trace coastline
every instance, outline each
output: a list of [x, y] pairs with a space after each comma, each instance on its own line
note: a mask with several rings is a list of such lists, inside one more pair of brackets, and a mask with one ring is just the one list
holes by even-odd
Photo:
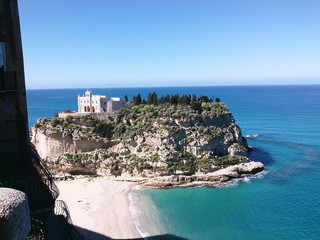
[[[240, 182], [239, 186], [222, 187], [222, 189], [208, 189], [204, 187], [198, 187], [191, 189], [177, 189], [181, 194], [181, 199], [191, 199], [185, 202], [187, 209], [196, 209], [198, 203], [195, 199], [200, 199], [202, 204], [208, 207], [197, 215], [188, 212], [192, 217], [192, 221], [185, 220], [190, 229], [192, 239], [205, 239], [210, 234], [218, 239], [232, 238], [242, 240], [263, 237], [270, 239], [315, 238], [320, 235], [318, 224], [317, 204], [316, 200], [320, 182], [315, 180], [319, 179], [317, 159], [320, 145], [315, 134], [315, 124], [320, 112], [314, 111], [319, 98], [317, 88], [270, 87], [235, 88], [215, 88], [201, 89], [203, 95], [210, 90], [223, 99], [228, 99], [228, 104], [237, 117], [237, 123], [243, 128], [243, 134], [254, 134], [259, 133], [259, 137], [247, 139], [249, 145], [254, 146], [250, 156], [252, 160], [263, 160], [267, 173], [262, 179], [254, 179], [247, 183]], [[59, 90], [50, 92], [40, 91], [28, 102], [31, 107], [29, 112], [31, 128], [35, 121], [43, 115], [51, 116], [55, 112], [72, 106], [66, 107], [66, 103], [71, 103], [77, 92]], [[168, 213], [172, 210], [175, 214], [171, 221], [177, 222], [187, 217], [184, 212], [178, 204], [173, 205], [169, 198], [168, 203]], [[186, 91], [198, 93], [193, 88], [187, 89], [166, 89], [162, 92], [170, 91], [174, 93]], [[53, 97], [62, 95], [61, 102], [47, 102], [48, 95]], [[126, 94], [131, 95], [136, 93], [137, 89], [128, 91], [121, 89]], [[151, 196], [148, 192], [159, 192], [152, 189], [146, 191], [143, 187], [143, 192]], [[215, 215], [219, 216], [218, 225], [214, 225]], [[165, 216], [166, 210], [161, 208], [160, 217]], [[170, 191], [175, 192], [177, 190], [158, 190], [166, 194]], [[298, 117], [299, 109], [302, 109], [304, 114]], [[195, 221], [200, 222], [199, 226], [192, 225]], [[180, 223], [176, 229], [184, 229]], [[289, 114], [298, 118], [288, 118]], [[208, 217], [202, 219], [201, 213]], [[244, 100], [243, 105], [238, 100]], [[40, 107], [42, 112], [36, 111]], [[164, 220], [162, 225], [167, 226]], [[280, 107], [285, 111], [279, 111]], [[298, 221], [305, 224], [297, 224]], [[274, 92], [282, 94], [275, 95]], [[72, 95], [69, 100], [68, 95]], [[284, 97], [288, 101], [283, 101]], [[289, 124], [284, 124], [284, 120]]]
[[[163, 233], [160, 220], [156, 209], [150, 203], [146, 196], [141, 195], [141, 190], [145, 187], [137, 182], [122, 179], [117, 180], [108, 177], [92, 178], [84, 177], [78, 179], [59, 181], [55, 181], [60, 191], [59, 200], [65, 201], [70, 211], [70, 215], [74, 226], [84, 238], [90, 240], [95, 239], [99, 240], [114, 239], [147, 239], [151, 236], [160, 236], [161, 232]], [[239, 178], [235, 178], [225, 182], [218, 182], [199, 181], [184, 185], [168, 187], [170, 188], [209, 187], [217, 188], [235, 186], [242, 182], [247, 182], [254, 178], [261, 178], [268, 172], [264, 171], [254, 174], [249, 174]], [[156, 187], [150, 187], [155, 189]]]
[[137, 183], [116, 181], [105, 178], [100, 178], [94, 179], [85, 178], [68, 181], [57, 181], [56, 183], [60, 191], [60, 195], [58, 199], [66, 202], [68, 206], [73, 223], [81, 235], [82, 235], [87, 239], [106, 239], [106, 237], [115, 239], [142, 238], [141, 234], [137, 230], [132, 218], [130, 210], [130, 201], [129, 196], [137, 185]]

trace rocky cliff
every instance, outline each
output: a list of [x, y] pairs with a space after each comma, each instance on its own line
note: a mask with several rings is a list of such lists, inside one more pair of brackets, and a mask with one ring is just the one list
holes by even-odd
[[[64, 119], [51, 118], [39, 119], [32, 129], [32, 142], [55, 174], [77, 173], [109, 175], [130, 177], [135, 176], [151, 178], [172, 175], [195, 175], [208, 174], [224, 167], [241, 163], [247, 163], [251, 161], [247, 157], [247, 143], [234, 119], [224, 103], [202, 103], [200, 110], [193, 110], [189, 105], [164, 105], [160, 106], [150, 105], [133, 106], [119, 110], [112, 121], [100, 121], [91, 116], [75, 117], [69, 116]], [[259, 172], [264, 168], [259, 165]]]

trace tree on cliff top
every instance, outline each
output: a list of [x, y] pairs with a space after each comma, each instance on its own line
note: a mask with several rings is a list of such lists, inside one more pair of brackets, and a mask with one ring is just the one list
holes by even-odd
[[132, 101], [134, 105], [140, 105], [142, 100], [141, 97], [140, 92], [137, 96], [133, 95]]
[[156, 93], [154, 91], [153, 93], [149, 93], [147, 99], [147, 103], [149, 104], [158, 105], [158, 97]]

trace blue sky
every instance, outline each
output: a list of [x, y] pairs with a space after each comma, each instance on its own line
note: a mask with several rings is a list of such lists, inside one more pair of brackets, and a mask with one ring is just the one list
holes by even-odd
[[51, 1], [19, 0], [19, 7], [27, 88], [74, 88], [152, 86], [195, 86], [271, 84], [320, 84], [320, 0], [162, 0], [57, 0]]

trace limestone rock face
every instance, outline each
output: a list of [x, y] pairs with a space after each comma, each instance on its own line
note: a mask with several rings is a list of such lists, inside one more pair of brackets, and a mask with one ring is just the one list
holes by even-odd
[[235, 143], [230, 146], [229, 145], [228, 152], [230, 156], [246, 156], [247, 154], [247, 148], [243, 147], [244, 146], [237, 143]]
[[238, 171], [242, 174], [254, 174], [263, 170], [264, 169], [264, 165], [260, 162], [248, 162], [250, 163], [243, 164], [239, 164], [238, 167]]
[[177, 175], [165, 176], [161, 176], [147, 179], [141, 184], [148, 187], [163, 188], [178, 186], [195, 186], [199, 184], [199, 182], [206, 182], [210, 186], [219, 186], [232, 179], [238, 178], [242, 178], [245, 176], [257, 173], [263, 171], [264, 167], [263, 163], [257, 162], [250, 162], [246, 163], [241, 163], [236, 165], [221, 169], [211, 173], [206, 174], [200, 173], [190, 176]]
[[44, 158], [48, 156], [54, 156], [66, 153], [88, 152], [103, 148], [108, 148], [114, 146], [120, 142], [116, 140], [114, 141], [109, 141], [105, 139], [92, 139], [80, 138], [81, 132], [74, 132], [71, 134], [66, 134], [65, 132], [59, 133], [53, 133], [49, 131], [44, 132], [34, 128], [32, 130], [32, 135], [31, 142], [35, 145], [38, 152], [41, 157]]
[[62, 137], [62, 135], [58, 134], [50, 134], [48, 133], [44, 134], [43, 132], [39, 131], [36, 129], [34, 129], [32, 135], [32, 142], [36, 147], [38, 152], [41, 157], [55, 155], [60, 154], [66, 152], [70, 152], [72, 153], [76, 151], [76, 147], [74, 143], [73, 142], [72, 137], [68, 136], [69, 137]]
[[[209, 173], [225, 167], [241, 163], [246, 163], [250, 161], [247, 157], [248, 145], [232, 115], [223, 103], [209, 103], [201, 112], [193, 110], [190, 106], [157, 106], [149, 105], [124, 108], [116, 114], [114, 122], [103, 122], [86, 117], [90, 124], [84, 124], [79, 120], [69, 120], [55, 118], [39, 119], [32, 129], [32, 141], [41, 156], [45, 161], [53, 174], [60, 176], [67, 174], [75, 175], [80, 174], [97, 174], [118, 177], [128, 175], [135, 177], [144, 177], [165, 176], [173, 174], [180, 174], [191, 175], [197, 173]], [[234, 169], [227, 174], [219, 174], [223, 177], [209, 176], [221, 180], [237, 177], [243, 172], [250, 171], [249, 167], [242, 167], [241, 171]]]
[[23, 240], [28, 234], [31, 228], [30, 216], [29, 211], [28, 203], [26, 195], [22, 192], [14, 189], [6, 188], [0, 188], [0, 234], [1, 234], [0, 238], [4, 240]]
[[55, 119], [39, 119], [32, 129], [32, 142], [36, 147], [39, 154], [42, 158], [60, 155], [66, 153], [76, 153], [91, 152], [100, 149], [104, 149], [124, 155], [134, 154], [140, 157], [146, 157], [150, 156], [156, 152], [161, 159], [165, 159], [169, 153], [180, 151], [186, 151], [200, 158], [204, 154], [215, 156], [231, 155], [246, 156], [247, 150], [247, 142], [242, 136], [240, 127], [236, 124], [232, 115], [227, 109], [225, 105], [217, 104], [211, 105], [214, 112], [211, 116], [207, 111], [199, 113], [193, 111], [186, 107], [170, 108], [144, 107], [140, 107], [139, 111], [143, 111], [147, 112], [138, 116], [134, 109], [135, 108], [126, 110], [131, 117], [122, 117], [122, 128], [131, 133], [121, 137], [108, 139], [99, 135], [93, 133], [92, 126], [84, 124], [84, 122], [74, 120], [66, 121]]

